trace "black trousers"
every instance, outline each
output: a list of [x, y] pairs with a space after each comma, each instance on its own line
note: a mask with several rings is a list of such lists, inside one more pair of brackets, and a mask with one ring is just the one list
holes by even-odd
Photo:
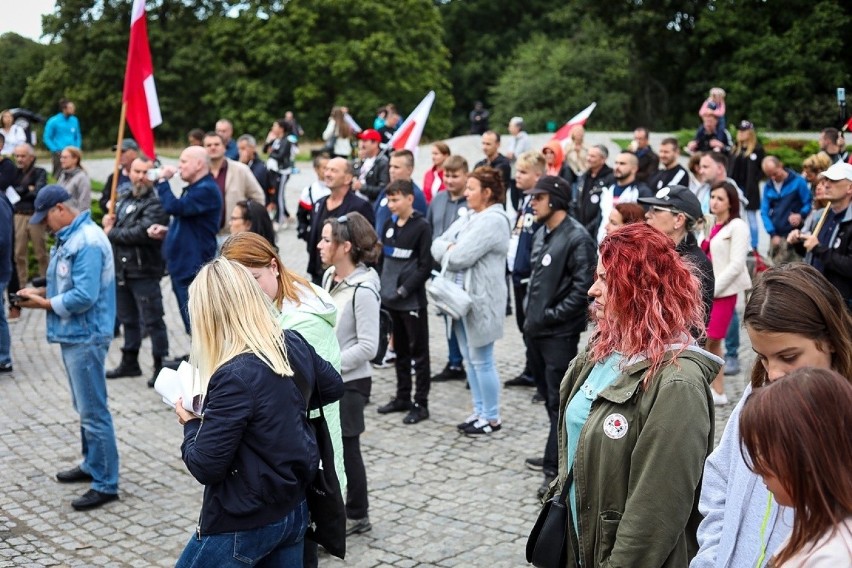
[[412, 360], [416, 379], [414, 397], [414, 402], [424, 406], [428, 406], [428, 396], [430, 388], [430, 366], [429, 343], [428, 316], [426, 307], [415, 310], [405, 311], [389, 309], [393, 326], [394, 345], [396, 354], [395, 366], [397, 379], [397, 391], [396, 398], [403, 401], [410, 401], [412, 392]]
[[347, 480], [346, 503], [346, 514], [348, 519], [362, 519], [368, 516], [368, 501], [367, 478], [360, 447], [360, 434], [365, 431], [364, 409], [369, 400], [371, 389], [371, 377], [344, 382], [344, 393], [340, 403], [340, 412], [342, 433], [344, 466]]
[[152, 354], [156, 357], [166, 357], [169, 351], [167, 329], [163, 319], [164, 313], [162, 297], [159, 278], [145, 278], [141, 279], [127, 279], [121, 284], [116, 287], [117, 320], [124, 326], [125, 339], [123, 351], [139, 351], [141, 345], [143, 325], [152, 341]]
[[550, 429], [544, 452], [544, 461], [543, 468], [546, 474], [556, 475], [558, 467], [557, 438], [557, 427], [559, 407], [559, 388], [563, 377], [572, 360], [576, 357], [578, 349], [579, 334], [548, 337], [533, 337], [528, 339], [528, 346], [533, 373], [539, 393], [545, 398], [545, 405], [550, 423]]
[[522, 334], [526, 348], [525, 353], [525, 365], [522, 374], [526, 376], [532, 376], [532, 372], [530, 361], [530, 353], [527, 340], [523, 333], [525, 318], [524, 302], [528, 291], [528, 284], [524, 283], [518, 284], [513, 284], [515, 303], [515, 316], [517, 325], [519, 330]]

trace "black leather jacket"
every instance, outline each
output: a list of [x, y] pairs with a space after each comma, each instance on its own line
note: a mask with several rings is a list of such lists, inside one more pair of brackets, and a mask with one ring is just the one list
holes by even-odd
[[[366, 174], [360, 193], [369, 199], [370, 203], [373, 204], [383, 189], [385, 189], [389, 182], [389, 158], [385, 155], [380, 153], [375, 160], [371, 168]], [[360, 174], [360, 170], [356, 175], [357, 178]]]
[[600, 196], [604, 188], [614, 182], [612, 175], [613, 170], [605, 164], [595, 177], [588, 171], [579, 177], [577, 184], [577, 193], [574, 197], [570, 213], [583, 225], [592, 236], [596, 237], [601, 221]]
[[169, 225], [169, 216], [163, 209], [156, 192], [151, 189], [143, 195], [135, 198], [131, 192], [118, 202], [116, 209], [116, 223], [107, 236], [113, 246], [117, 283], [127, 279], [158, 278], [163, 276], [165, 267], [161, 249], [162, 241], [149, 238], [146, 230], [153, 224]]
[[545, 225], [539, 228], [533, 238], [531, 267], [532, 271], [525, 303], [526, 320], [524, 326], [524, 334], [531, 337], [578, 334], [586, 328], [588, 313], [588, 291], [592, 284], [597, 260], [597, 249], [595, 240], [578, 221], [568, 215], [553, 231], [547, 232]]

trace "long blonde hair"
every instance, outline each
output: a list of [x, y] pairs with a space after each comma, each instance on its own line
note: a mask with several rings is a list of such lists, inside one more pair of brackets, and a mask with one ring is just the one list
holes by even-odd
[[243, 353], [252, 353], [266, 363], [276, 374], [291, 376], [293, 372], [288, 360], [282, 332], [276, 319], [273, 305], [257, 284], [249, 271], [239, 263], [220, 257], [203, 266], [189, 288], [189, 313], [193, 331], [190, 354], [190, 364], [199, 370], [202, 396], [206, 396], [209, 380], [213, 373], [226, 362]]

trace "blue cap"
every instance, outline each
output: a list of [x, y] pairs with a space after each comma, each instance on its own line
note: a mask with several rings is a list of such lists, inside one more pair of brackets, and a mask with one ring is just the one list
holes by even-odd
[[58, 204], [66, 202], [72, 198], [66, 189], [61, 186], [53, 184], [45, 186], [38, 191], [34, 204], [35, 212], [29, 221], [29, 224], [39, 224], [43, 222], [49, 210]]

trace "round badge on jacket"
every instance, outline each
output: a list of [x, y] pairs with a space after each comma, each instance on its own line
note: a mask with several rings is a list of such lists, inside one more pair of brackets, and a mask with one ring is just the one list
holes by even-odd
[[552, 258], [550, 254], [545, 254], [542, 258], [541, 262], [542, 266], [546, 267], [550, 265], [552, 261]]
[[590, 201], [592, 204], [596, 204], [599, 203], [600, 199], [601, 198], [597, 195], [593, 195], [590, 197]]
[[603, 426], [604, 433], [611, 439], [619, 439], [625, 436], [628, 430], [628, 423], [626, 419], [622, 414], [614, 413], [608, 416], [605, 420]]
[[393, 237], [394, 233], [394, 229], [391, 227], [390, 229], [389, 227], [386, 233], [386, 238], [390, 239], [391, 238]]
[[386, 198], [385, 196], [380, 202], [380, 206], [383, 207], [387, 206], [388, 200], [387, 196]]

